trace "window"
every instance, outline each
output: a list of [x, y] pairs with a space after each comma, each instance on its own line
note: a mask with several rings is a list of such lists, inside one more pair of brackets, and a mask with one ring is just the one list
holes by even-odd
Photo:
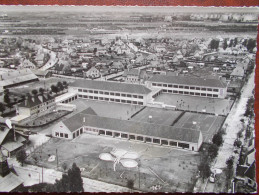
[[83, 90], [83, 92], [88, 92], [88, 90]]
[[106, 134], [105, 133], [105, 131], [103, 130], [99, 130], [99, 134], [102, 135]]
[[93, 96], [89, 96], [90, 99], [93, 99]]
[[200, 90], [200, 87], [196, 87], [196, 90]]
[[60, 133], [60, 137], [63, 137], [63, 133]]
[[178, 93], [178, 91], [174, 90], [173, 89], [173, 93]]
[[218, 92], [220, 90], [216, 89], [213, 89], [214, 92]]
[[184, 94], [189, 94], [189, 92], [185, 91], [184, 90]]
[[106, 131], [106, 135], [111, 136], [112, 136], [112, 132], [110, 131]]
[[172, 88], [172, 84], [168, 84], [168, 87]]
[[133, 101], [133, 104], [137, 104], [137, 101]]
[[187, 148], [189, 148], [189, 144], [183, 143], [178, 143], [178, 147]]
[[151, 138], [147, 137], [146, 138], [146, 142], [151, 142], [153, 140]]
[[163, 92], [167, 93], [167, 90], [165, 89], [163, 89]]
[[208, 97], [212, 97], [212, 94], [207, 94]]
[[105, 98], [105, 101], [109, 101], [109, 98]]
[[68, 139], [68, 134], [64, 134], [66, 139], [67, 137]]
[[163, 87], [167, 87], [167, 84], [163, 84]]
[[213, 94], [213, 97], [218, 97], [218, 95]]
[[80, 132], [81, 135], [83, 133], [83, 129], [81, 127]]
[[133, 98], [137, 98], [138, 96], [137, 95], [133, 95]]
[[166, 140], [161, 140], [161, 144], [164, 145], [168, 145], [168, 141]]
[[109, 92], [104, 92], [105, 95], [109, 95]]
[[56, 132], [55, 136], [59, 136], [59, 134], [60, 133]]
[[78, 92], [82, 92], [82, 89], [78, 89]]
[[183, 94], [183, 91], [179, 91], [179, 94]]
[[194, 87], [190, 87], [190, 89], [194, 90], [196, 88]]
[[114, 96], [114, 93], [112, 92], [110, 92], [110, 95]]
[[93, 93], [93, 90], [89, 90], [89, 93]]
[[114, 135], [116, 137], [120, 137], [120, 133], [115, 132]]
[[179, 86], [179, 88], [183, 88], [183, 86]]
[[103, 91], [99, 91], [99, 94], [103, 94]]
[[162, 84], [157, 84], [157, 86], [162, 86]]
[[212, 91], [212, 89], [211, 88], [207, 88], [207, 91]]
[[126, 100], [121, 100], [122, 103], [126, 103]]
[[128, 138], [128, 135], [123, 133], [121, 135], [122, 138]]
[[170, 146], [177, 146], [177, 142], [171, 141], [169, 143]]
[[200, 93], [196, 93], [194, 94], [200, 96]]
[[189, 86], [184, 86], [184, 89], [189, 89]]
[[174, 88], [179, 88], [178, 85], [173, 85]]
[[98, 91], [94, 91], [95, 94], [98, 94]]
[[145, 97], [141, 96], [138, 96], [139, 99], [143, 99]]
[[126, 97], [126, 94], [121, 94], [122, 97]]
[[157, 84], [156, 83], [152, 83], [152, 86], [157, 86]]
[[117, 93], [114, 95], [119, 96], [120, 96], [120, 93]]
[[110, 98], [110, 101], [114, 102], [114, 99], [112, 98]]
[[138, 105], [143, 105], [143, 102], [138, 102]]
[[73, 138], [77, 137], [76, 136], [75, 132], [74, 134], [73, 132]]
[[115, 99], [115, 102], [120, 102], [120, 99]]
[[131, 139], [135, 140], [135, 135], [131, 135], [130, 134], [129, 139]]
[[172, 93], [172, 90], [168, 90], [168, 93]]
[[127, 94], [127, 97], [133, 97], [129, 94]]
[[154, 138], [153, 140], [153, 144], [154, 143], [160, 144], [160, 139], [158, 139]]
[[202, 91], [206, 91], [206, 88], [201, 88]]
[[79, 129], [77, 132], [77, 136], [79, 136]]
[[127, 100], [127, 103], [131, 104], [131, 101], [129, 100]]
[[205, 93], [201, 93], [201, 96], [206, 96], [206, 94]]
[[143, 141], [143, 137], [141, 136], [137, 136], [137, 140], [142, 141]]
[[82, 95], [78, 95], [80, 99], [81, 97], [82, 99]]
[[99, 97], [99, 100], [103, 100], [104, 98], [103, 97]]
[[98, 100], [98, 97], [96, 96], [93, 97], [95, 98], [93, 99]]

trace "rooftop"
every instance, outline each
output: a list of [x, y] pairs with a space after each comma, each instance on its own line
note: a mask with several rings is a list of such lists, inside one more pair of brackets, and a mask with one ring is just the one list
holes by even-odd
[[200, 131], [186, 129], [176, 128], [171, 126], [167, 126], [141, 122], [124, 120], [110, 118], [93, 115], [86, 114], [81, 112], [62, 122], [66, 125], [68, 129], [72, 132], [78, 129], [83, 126], [89, 126], [103, 129], [107, 129], [130, 133], [150, 136], [155, 137], [164, 138], [182, 141], [188, 142], [197, 143], [200, 137]]
[[77, 79], [76, 81], [70, 84], [70, 86], [75, 87], [85, 88], [90, 89], [95, 89], [109, 91], [122, 92], [136, 94], [148, 94], [152, 91], [143, 85], [131, 84], [122, 83], [105, 81], [97, 81], [89, 80]]
[[26, 97], [28, 98], [26, 99], [21, 103], [17, 106], [22, 107], [31, 108], [35, 106], [39, 105], [52, 99], [54, 99], [54, 97], [43, 95], [39, 95], [35, 97], [35, 96]]
[[216, 79], [215, 79], [193, 78], [195, 77], [174, 76], [156, 75], [153, 76], [153, 77], [149, 79], [149, 81], [154, 82], [168, 83], [177, 84], [187, 85], [196, 86], [213, 87], [221, 88], [225, 88], [226, 86], [227, 85], [220, 80]]

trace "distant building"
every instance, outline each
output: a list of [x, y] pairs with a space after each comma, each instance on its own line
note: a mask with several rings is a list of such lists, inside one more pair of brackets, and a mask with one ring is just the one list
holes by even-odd
[[15, 70], [0, 74], [0, 90], [3, 89], [1, 90], [8, 88], [16, 86], [27, 83], [32, 82], [38, 81], [39, 80], [38, 78], [31, 70], [27, 69], [22, 69], [24, 70]]
[[144, 84], [145, 79], [147, 79], [147, 75], [145, 71], [146, 70], [134, 69], [127, 69], [129, 70], [124, 70], [124, 75], [123, 73], [124, 81], [127, 83]]
[[42, 78], [49, 78], [51, 76], [51, 72], [50, 71], [46, 71], [37, 69], [36, 70], [32, 70], [32, 71], [37, 77]]
[[110, 137], [132, 141], [136, 141], [150, 144], [167, 146], [190, 150], [194, 151], [198, 151], [201, 145], [203, 140], [201, 131], [197, 131], [169, 126], [160, 125], [148, 123], [144, 123], [135, 121], [123, 120], [98, 116], [94, 113], [90, 114], [84, 111], [69, 118], [64, 121], [57, 124], [52, 130], [52, 137], [60, 137], [68, 139], [73, 139], [77, 137], [83, 133], [83, 132], [96, 135], [100, 135]]
[[85, 76], [89, 78], [97, 78], [101, 76], [101, 74], [99, 70], [95, 67], [94, 66], [92, 67], [86, 71], [84, 73]]
[[119, 103], [128, 104], [140, 105], [144, 105], [144, 107], [151, 98], [151, 90], [146, 87], [142, 85], [132, 84], [121, 83], [115, 82], [101, 81], [89, 80], [77, 79], [75, 82], [70, 84], [69, 87], [68, 91], [72, 93], [76, 93], [78, 94], [78, 98], [88, 99], [92, 100], [103, 101]]
[[159, 75], [155, 75], [147, 81], [146, 82], [147, 87], [151, 88], [155, 88], [162, 89], [164, 94], [165, 93], [177, 94], [186, 95], [197, 96], [213, 98], [225, 98], [227, 94], [227, 85], [220, 80], [216, 79], [207, 79], [190, 77], [182, 76], [169, 76]]

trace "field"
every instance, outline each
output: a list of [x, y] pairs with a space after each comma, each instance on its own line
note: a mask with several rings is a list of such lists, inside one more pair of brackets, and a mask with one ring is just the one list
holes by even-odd
[[[158, 108], [146, 107], [146, 108], [132, 118], [131, 120], [143, 122], [147, 122], [164, 125], [171, 126], [172, 124], [175, 120], [182, 112], [183, 111], [177, 111], [169, 110]], [[152, 119], [149, 119], [149, 116], [152, 116]]]
[[[177, 191], [182, 192], [191, 191], [197, 174], [197, 166], [200, 158], [198, 153], [190, 151], [175, 149], [169, 147], [153, 146], [155, 145], [141, 143], [105, 137], [86, 134], [82, 134], [81, 136], [71, 141], [53, 138], [41, 147], [37, 148], [35, 152], [28, 158], [31, 163], [35, 163], [32, 156], [37, 156], [38, 160], [37, 164], [45, 167], [57, 169], [57, 160], [49, 162], [49, 157], [56, 154], [56, 150], [57, 148], [58, 160], [58, 170], [64, 171], [64, 162], [69, 168], [74, 161], [80, 168], [83, 176], [123, 186], [127, 186], [127, 181], [131, 179], [134, 181], [134, 188], [138, 190], [155, 192], [160, 191], [164, 192], [168, 191], [173, 192]], [[137, 154], [137, 158], [135, 160], [138, 164], [138, 166], [133, 168], [125, 168], [121, 163], [117, 163], [115, 168], [113, 161], [104, 161], [99, 158], [99, 155], [103, 153], [109, 153], [117, 149]], [[152, 186], [160, 186], [162, 188], [158, 190], [152, 189]]]
[[202, 133], [204, 142], [208, 142], [212, 140], [213, 135], [220, 129], [222, 124], [224, 121], [225, 117], [221, 116], [210, 115], [206, 114], [202, 114], [186, 112], [176, 123], [174, 126], [177, 127], [195, 130], [200, 130]]
[[162, 102], [169, 105], [173, 105], [177, 107], [178, 109], [185, 110], [210, 113], [221, 115], [226, 115], [230, 110], [232, 103], [233, 105], [233, 100], [223, 99], [216, 99], [199, 97], [183, 95], [167, 94], [162, 94], [155, 98], [156, 103], [157, 102]]

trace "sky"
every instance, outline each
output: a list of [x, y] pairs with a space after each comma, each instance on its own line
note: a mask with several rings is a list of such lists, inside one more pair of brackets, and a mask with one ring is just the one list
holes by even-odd
[[197, 12], [216, 13], [238, 12], [245, 13], [255, 13], [259, 14], [259, 7], [229, 7], [225, 8], [221, 7], [186, 7], [158, 6], [142, 6], [144, 7], [138, 6], [83, 6], [20, 6], [9, 6], [1, 5], [0, 7], [0, 11], [5, 13], [12, 12], [126, 12], [155, 13], [170, 13], [189, 12], [193, 13]]

